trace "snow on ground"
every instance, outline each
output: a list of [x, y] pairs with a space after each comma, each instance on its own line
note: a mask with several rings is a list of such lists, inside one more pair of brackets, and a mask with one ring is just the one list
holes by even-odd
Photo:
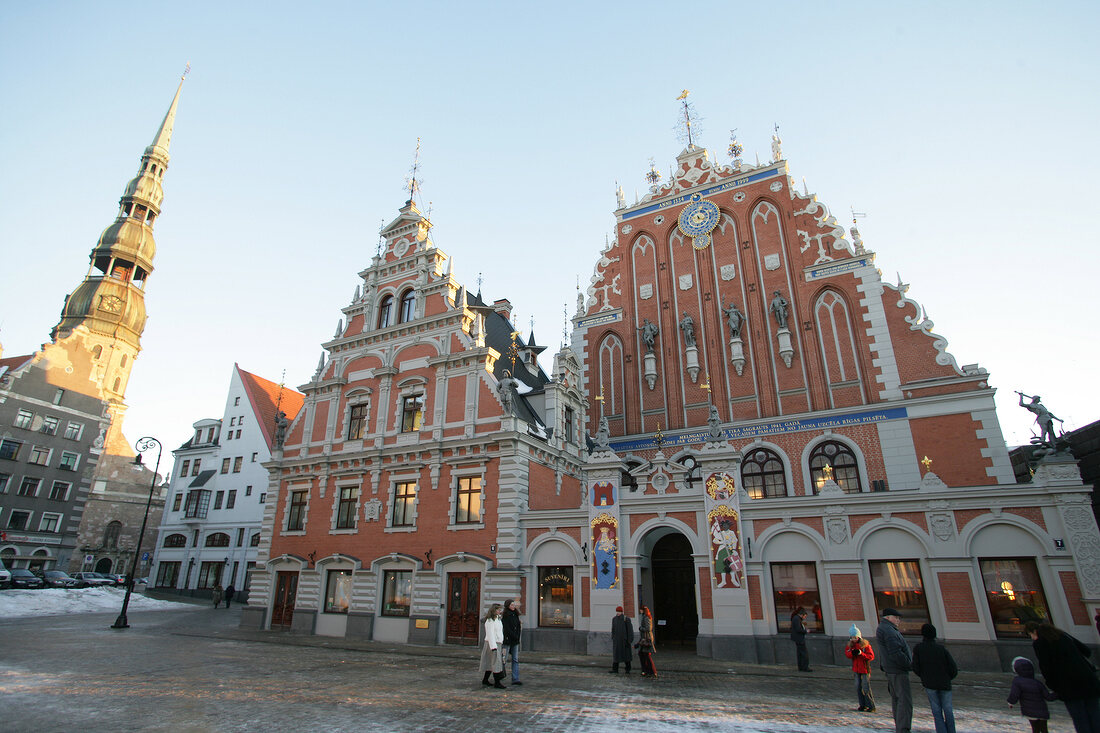
[[[118, 587], [99, 588], [22, 590], [18, 589], [0, 590], [0, 619], [34, 616], [108, 612], [121, 610], [125, 589]], [[148, 598], [138, 593], [132, 593], [128, 610], [178, 610], [194, 606], [190, 604]]]

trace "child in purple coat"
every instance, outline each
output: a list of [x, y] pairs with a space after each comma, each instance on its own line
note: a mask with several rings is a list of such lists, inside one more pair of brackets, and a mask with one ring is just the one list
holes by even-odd
[[1055, 699], [1056, 695], [1052, 692], [1040, 681], [1035, 679], [1035, 668], [1031, 661], [1023, 657], [1016, 657], [1013, 661], [1013, 669], [1016, 674], [1007, 700], [1010, 708], [1019, 701], [1021, 714], [1029, 718], [1032, 733], [1048, 733], [1047, 722], [1049, 718], [1049, 709], [1045, 701]]

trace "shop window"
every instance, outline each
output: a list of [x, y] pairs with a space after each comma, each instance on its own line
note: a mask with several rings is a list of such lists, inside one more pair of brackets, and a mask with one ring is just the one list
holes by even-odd
[[778, 633], [788, 633], [791, 628], [791, 616], [800, 606], [810, 614], [806, 621], [807, 630], [811, 632], [823, 632], [821, 624], [822, 615], [815, 563], [776, 563], [771, 565], [774, 602]]
[[354, 529], [356, 522], [356, 511], [359, 494], [359, 489], [356, 487], [344, 487], [340, 489], [335, 529]]
[[423, 413], [424, 399], [423, 395], [414, 395], [412, 396], [404, 397], [402, 401], [402, 417], [401, 432], [405, 433], [419, 431], [421, 427]]
[[394, 500], [391, 527], [410, 527], [415, 525], [415, 518], [416, 482], [401, 482], [396, 484], [394, 494]]
[[547, 567], [539, 567], [539, 627], [574, 628], [573, 578], [573, 568], [569, 566], [551, 566]]
[[155, 583], [155, 587], [160, 587], [175, 588], [178, 579], [182, 563], [178, 562], [162, 562], [159, 564], [158, 571]]
[[410, 613], [411, 597], [411, 572], [402, 570], [385, 570], [384, 575], [382, 609], [382, 616], [408, 617]]
[[286, 531], [300, 531], [304, 529], [305, 514], [308, 492], [304, 490], [290, 492], [290, 501]]
[[829, 476], [826, 467], [831, 466], [832, 479], [847, 493], [860, 493], [862, 490], [856, 457], [850, 447], [838, 441], [825, 441], [815, 446], [809, 458], [810, 475], [814, 493], [818, 493]]
[[775, 498], [787, 496], [785, 469], [784, 465], [778, 454], [769, 449], [762, 448], [749, 451], [743, 458], [741, 467], [742, 483], [750, 497], [754, 499]]
[[415, 291], [411, 289], [402, 294], [400, 305], [400, 322], [404, 323], [412, 320], [414, 316], [415, 304]]
[[348, 569], [328, 570], [324, 611], [326, 613], [338, 613], [347, 614], [350, 604], [352, 581], [352, 571]]
[[877, 611], [880, 616], [882, 609], [891, 607], [903, 614], [898, 627], [903, 634], [919, 634], [921, 626], [930, 621], [919, 562], [915, 560], [869, 562], [872, 586]]
[[463, 477], [458, 479], [455, 508], [456, 506], [454, 524], [481, 523], [481, 477]]
[[186, 547], [186, 538], [184, 534], [177, 533], [166, 536], [163, 543], [163, 547], [170, 548], [179, 548]]
[[386, 328], [391, 324], [393, 305], [394, 300], [392, 295], [387, 295], [382, 300], [379, 307], [378, 324], [378, 328]]
[[349, 426], [347, 440], [357, 440], [362, 439], [366, 431], [368, 412], [367, 414], [368, 406], [365, 404], [351, 406], [349, 417]]
[[1038, 571], [1034, 559], [1027, 558], [979, 559], [986, 595], [997, 638], [1026, 638], [1024, 626], [1028, 621], [1049, 622], [1050, 616]]
[[201, 562], [197, 588], [200, 589], [212, 589], [215, 585], [220, 583], [223, 573], [225, 563], [222, 561], [214, 562]]

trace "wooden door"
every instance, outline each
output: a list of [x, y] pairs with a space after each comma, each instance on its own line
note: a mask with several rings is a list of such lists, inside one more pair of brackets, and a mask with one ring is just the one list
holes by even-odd
[[480, 608], [480, 573], [448, 573], [447, 642], [454, 643], [476, 645], [478, 641]]
[[298, 573], [293, 571], [281, 571], [277, 573], [276, 590], [273, 603], [271, 628], [290, 628], [296, 599], [296, 591], [298, 580]]

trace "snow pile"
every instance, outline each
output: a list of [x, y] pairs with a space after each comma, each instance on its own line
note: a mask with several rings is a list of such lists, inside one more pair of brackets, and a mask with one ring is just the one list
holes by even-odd
[[[64, 589], [56, 588], [36, 590], [0, 590], [0, 619], [6, 618], [120, 611], [122, 606], [125, 589], [116, 587], [100, 587], [80, 589]], [[152, 599], [133, 592], [128, 606], [129, 610], [176, 610], [195, 607], [191, 604]]]

